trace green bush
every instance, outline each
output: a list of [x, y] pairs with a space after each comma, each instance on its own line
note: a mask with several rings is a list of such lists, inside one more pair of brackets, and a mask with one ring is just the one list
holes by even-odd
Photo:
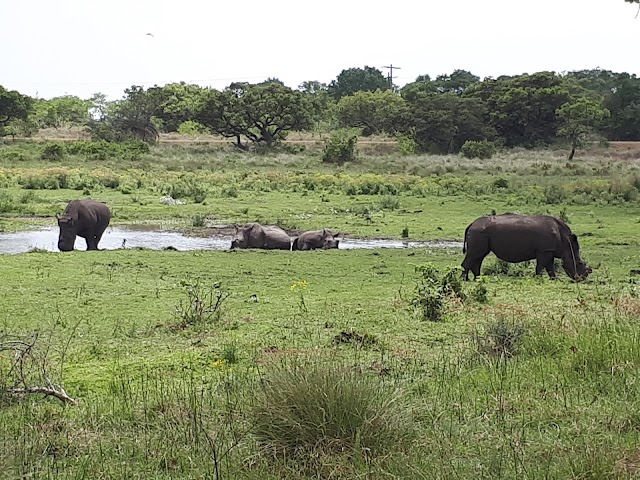
[[149, 154], [150, 148], [147, 143], [140, 141], [132, 140], [119, 143], [102, 140], [95, 141], [74, 141], [66, 145], [66, 149], [69, 154], [83, 156], [89, 160], [107, 160], [113, 158], [121, 160], [138, 160], [142, 154]]
[[419, 145], [416, 141], [412, 135], [406, 134], [399, 134], [397, 137], [396, 145], [399, 153], [403, 155], [412, 155], [417, 153], [419, 149]]
[[415, 271], [420, 274], [420, 279], [416, 286], [413, 298], [411, 300], [411, 306], [414, 310], [419, 313], [423, 320], [434, 321], [441, 321], [444, 315], [447, 302], [455, 297], [464, 301], [465, 295], [462, 290], [461, 277], [461, 268], [457, 267], [449, 268], [442, 274], [431, 264], [415, 266]]
[[357, 160], [357, 133], [352, 130], [339, 130], [326, 141], [322, 156], [322, 162], [341, 164], [347, 162], [351, 162]]
[[273, 454], [305, 460], [310, 460], [327, 455], [336, 454], [368, 459], [388, 454], [411, 439], [413, 431], [409, 416], [401, 406], [399, 393], [382, 381], [379, 376], [367, 375], [355, 369], [343, 367], [320, 359], [304, 360], [297, 358], [284, 358], [279, 362], [269, 365], [252, 413], [253, 432], [260, 446]]
[[193, 136], [201, 134], [207, 133], [208, 129], [200, 123], [192, 120], [187, 121], [183, 122], [179, 125], [177, 130], [179, 134]]
[[65, 149], [63, 145], [58, 143], [48, 143], [44, 148], [41, 155], [41, 159], [45, 160], [54, 161], [60, 161], [64, 159], [65, 155]]
[[475, 141], [467, 140], [462, 146], [460, 151], [465, 158], [471, 158], [490, 159], [496, 152], [496, 147], [494, 143], [490, 141], [486, 140], [479, 141]]

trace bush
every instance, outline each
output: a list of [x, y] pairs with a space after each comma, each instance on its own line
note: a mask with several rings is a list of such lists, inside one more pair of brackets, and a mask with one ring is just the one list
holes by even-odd
[[339, 130], [330, 137], [325, 143], [322, 158], [322, 162], [341, 164], [347, 162], [351, 162], [357, 160], [357, 133], [352, 130]]
[[399, 134], [397, 137], [397, 148], [400, 154], [405, 155], [410, 155], [415, 154], [419, 151], [419, 146], [415, 139], [414, 139], [412, 135], [404, 134]]
[[409, 417], [400, 406], [400, 395], [378, 377], [364, 374], [352, 368], [347, 368], [324, 361], [304, 361], [294, 358], [285, 358], [280, 362], [270, 365], [252, 413], [255, 437], [261, 446], [272, 453], [300, 459], [311, 459], [328, 454], [339, 454], [369, 459], [382, 454], [387, 454], [411, 439], [412, 428]]
[[208, 128], [196, 121], [188, 120], [189, 121], [182, 122], [179, 126], [177, 130], [179, 134], [193, 136], [201, 134], [208, 133]]
[[41, 155], [41, 159], [45, 160], [54, 161], [60, 161], [64, 159], [65, 155], [65, 149], [63, 145], [58, 143], [48, 143], [44, 148]]
[[174, 312], [174, 316], [177, 321], [176, 328], [184, 328], [199, 324], [205, 324], [218, 323], [222, 318], [223, 308], [223, 304], [230, 294], [224, 291], [219, 283], [215, 283], [211, 285], [204, 285], [197, 281], [194, 283], [184, 281], [179, 282], [184, 289], [184, 297], [179, 304], [175, 306]]
[[420, 274], [420, 280], [416, 286], [414, 296], [411, 301], [411, 305], [414, 310], [419, 312], [423, 320], [434, 321], [441, 321], [444, 314], [444, 310], [448, 301], [454, 298], [464, 300], [465, 296], [462, 290], [461, 277], [461, 267], [448, 268], [442, 276], [437, 269], [431, 264], [415, 266], [415, 271]]
[[490, 159], [496, 152], [496, 147], [494, 143], [490, 141], [486, 140], [478, 141], [473, 141], [467, 140], [462, 146], [460, 151], [465, 158], [471, 158]]
[[66, 145], [66, 149], [69, 154], [84, 156], [87, 160], [99, 160], [104, 161], [112, 158], [124, 160], [138, 160], [142, 154], [148, 154], [150, 151], [149, 145], [145, 142], [132, 140], [119, 143], [102, 140], [96, 141], [74, 141]]

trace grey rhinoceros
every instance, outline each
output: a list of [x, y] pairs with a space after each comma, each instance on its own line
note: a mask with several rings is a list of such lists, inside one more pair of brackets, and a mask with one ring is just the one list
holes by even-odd
[[315, 231], [308, 231], [303, 233], [294, 239], [292, 245], [292, 250], [302, 250], [325, 249], [339, 248], [339, 241], [338, 237], [339, 233], [334, 233], [330, 230], [325, 228], [324, 229]]
[[232, 249], [239, 248], [276, 249], [285, 250], [291, 250], [291, 240], [288, 234], [283, 230], [276, 226], [265, 226], [255, 223], [240, 228], [236, 227], [236, 232], [235, 237], [232, 241], [231, 246]]
[[540, 275], [545, 269], [552, 279], [556, 276], [554, 258], [561, 258], [563, 268], [568, 275], [575, 280], [585, 279], [592, 271], [580, 257], [578, 240], [566, 223], [552, 216], [542, 215], [529, 216], [516, 214], [504, 214], [480, 217], [470, 224], [465, 231], [463, 252], [467, 253], [462, 263], [464, 279], [468, 280], [470, 270], [475, 277], [479, 276], [483, 260], [491, 251], [502, 261], [513, 263], [536, 259], [536, 274]]
[[58, 247], [60, 251], [72, 251], [74, 247], [76, 236], [80, 236], [86, 240], [87, 250], [97, 250], [99, 242], [111, 219], [111, 212], [106, 204], [90, 199], [83, 199], [81, 200], [74, 200], [69, 203], [62, 215], [56, 215], [60, 231], [58, 243]]

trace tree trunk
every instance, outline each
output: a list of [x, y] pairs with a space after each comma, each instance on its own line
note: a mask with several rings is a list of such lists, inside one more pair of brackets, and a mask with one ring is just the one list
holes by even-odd
[[572, 143], [572, 148], [570, 153], [568, 157], [568, 160], [572, 160], [573, 159], [575, 154], [577, 141], [575, 139]]

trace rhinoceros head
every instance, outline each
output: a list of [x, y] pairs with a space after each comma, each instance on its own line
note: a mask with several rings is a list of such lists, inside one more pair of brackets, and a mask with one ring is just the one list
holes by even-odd
[[581, 258], [579, 252], [579, 243], [575, 234], [571, 233], [568, 237], [565, 243], [565, 247], [562, 258], [562, 266], [565, 271], [570, 277], [576, 281], [580, 281], [585, 280], [592, 271], [592, 268], [587, 265]]
[[250, 228], [238, 228], [237, 226], [235, 227], [236, 231], [235, 236], [231, 244], [231, 249], [240, 248], [247, 248], [248, 242], [249, 240]]
[[323, 229], [322, 234], [322, 248], [325, 249], [339, 248], [339, 238], [338, 240], [339, 233], [333, 233], [328, 229]]
[[63, 252], [68, 251], [72, 251], [74, 248], [77, 230], [77, 220], [70, 216], [64, 214], [62, 215], [57, 215], [58, 225], [60, 229], [58, 244], [58, 249]]

